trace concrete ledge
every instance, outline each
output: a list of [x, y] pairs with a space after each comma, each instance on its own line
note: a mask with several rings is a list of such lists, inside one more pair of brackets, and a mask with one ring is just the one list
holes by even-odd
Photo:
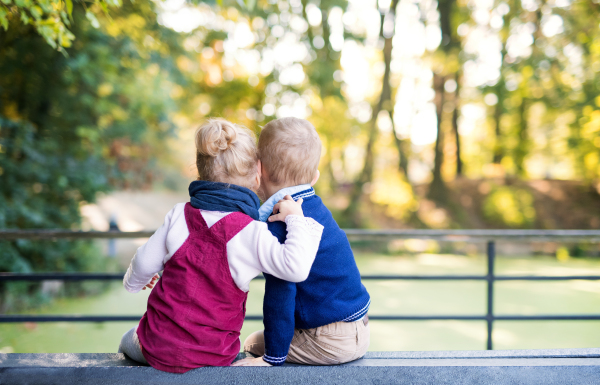
[[[295, 365], [287, 364], [279, 368], [257, 367], [214, 367], [197, 369], [181, 375], [162, 372], [146, 366], [141, 366], [120, 354], [0, 354], [0, 384], [167, 384], [390, 384], [579, 384], [583, 385], [600, 383], [600, 349], [555, 349], [551, 350], [465, 351], [409, 352], [370, 352], [363, 359], [343, 365], [323, 367]], [[241, 353], [237, 359], [245, 357]]]

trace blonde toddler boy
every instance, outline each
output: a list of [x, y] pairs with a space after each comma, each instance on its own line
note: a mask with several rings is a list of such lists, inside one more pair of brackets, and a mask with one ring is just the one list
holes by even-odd
[[[263, 307], [264, 321], [264, 331], [256, 331], [244, 341], [244, 350], [260, 357], [241, 360], [234, 364], [239, 366], [262, 365], [280, 366], [285, 362], [314, 365], [334, 365], [356, 360], [364, 355], [369, 345], [369, 330], [367, 313], [370, 303], [370, 297], [360, 278], [360, 274], [347, 238], [312, 187], [319, 178], [318, 168], [321, 152], [321, 142], [313, 125], [306, 120], [294, 118], [283, 118], [269, 122], [262, 130], [258, 145], [262, 172], [261, 191], [268, 199], [259, 210], [261, 220], [267, 220], [272, 213], [274, 205], [286, 195], [290, 195], [294, 200], [303, 199], [302, 208], [305, 216], [312, 218], [324, 227], [323, 233], [316, 257], [307, 280], [299, 283], [288, 282], [267, 274]], [[268, 229], [283, 243], [286, 238], [286, 224], [282, 222], [268, 222]]]

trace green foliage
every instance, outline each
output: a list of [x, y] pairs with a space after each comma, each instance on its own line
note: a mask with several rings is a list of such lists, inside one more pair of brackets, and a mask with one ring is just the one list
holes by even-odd
[[[100, 28], [100, 22], [97, 16], [100, 12], [107, 16], [123, 5], [121, 0], [98, 0], [74, 2], [73, 0], [0, 0], [0, 27], [7, 31], [10, 24], [20, 23], [33, 26], [39, 35], [53, 48], [63, 52], [65, 48], [71, 47], [76, 35], [72, 31], [74, 5], [84, 6], [86, 18], [94, 28]], [[209, 0], [204, 2], [211, 4], [226, 5], [236, 5], [246, 11], [253, 11], [256, 6], [256, 0]], [[190, 1], [197, 4], [204, 1]]]
[[[335, 194], [356, 181], [369, 139], [365, 118], [356, 112], [377, 101], [380, 84], [374, 85], [363, 100], [347, 100], [339, 51], [334, 50], [329, 37], [335, 20], [328, 18], [349, 6], [344, 0], [274, 2], [245, 0], [193, 1], [207, 21], [192, 32], [178, 34], [159, 25], [153, 3], [145, 0], [130, 3], [107, 0], [85, 3], [68, 0], [44, 0], [47, 7], [25, 0], [0, 0], [0, 74], [0, 101], [0, 181], [7, 184], [0, 210], [4, 227], [78, 227], [78, 204], [94, 200], [94, 193], [112, 188], [149, 187], [160, 175], [161, 164], [172, 162], [167, 143], [173, 138], [174, 123], [186, 130], [209, 116], [222, 116], [257, 130], [284, 109], [300, 101], [324, 141], [320, 192]], [[445, 97], [439, 121], [444, 161], [439, 163], [440, 178], [449, 181], [453, 176], [451, 163], [461, 156], [457, 144], [461, 141], [468, 177], [516, 175], [526, 179], [530, 163], [542, 168], [561, 150], [565, 158], [577, 158], [572, 174], [591, 181], [600, 177], [600, 122], [599, 79], [598, 6], [576, 2], [564, 9], [553, 5], [532, 12], [511, 1], [508, 14], [499, 11], [508, 4], [491, 3], [489, 11], [501, 16], [502, 24], [487, 31], [499, 37], [502, 47], [499, 79], [476, 87], [464, 83], [466, 63], [480, 60], [472, 49], [464, 50], [468, 35], [458, 31], [459, 26], [477, 26], [472, 7], [463, 2], [439, 1], [439, 20], [435, 20], [435, 4], [411, 6], [432, 9], [425, 25], [440, 26], [448, 37], [430, 58], [432, 70], [459, 84], [456, 96], [440, 83], [435, 91]], [[416, 164], [431, 164], [431, 146], [411, 152], [409, 137], [393, 138], [394, 126], [373, 145], [373, 181], [360, 191], [378, 206], [387, 206], [389, 216], [405, 222], [419, 204], [415, 191], [404, 175], [410, 161]], [[536, 212], [526, 214], [520, 207], [530, 205], [520, 194], [500, 189], [486, 201], [485, 215], [503, 226], [524, 227], [532, 226]], [[497, 94], [497, 104], [488, 108], [490, 124], [497, 111], [499, 126], [497, 135], [486, 137], [480, 132], [452, 137], [465, 104], [480, 105], [487, 93]], [[506, 58], [507, 40], [529, 22], [534, 24], [532, 51], [528, 57]], [[360, 35], [344, 17], [343, 38], [365, 44], [374, 68], [381, 63], [379, 44]], [[282, 64], [271, 57], [290, 54], [280, 47], [290, 35], [307, 49], [306, 57]], [[562, 16], [564, 31], [550, 38], [541, 34], [542, 19], [551, 14]], [[396, 64], [392, 70], [390, 106], [401, 116], [410, 114], [394, 102], [402, 78]], [[578, 76], [569, 57], [558, 48], [567, 46], [581, 47], [583, 72]], [[288, 63], [302, 68], [305, 79], [291, 84], [280, 78]], [[252, 37], [243, 47], [235, 41], [235, 28], [244, 23]], [[307, 7], [317, 7], [322, 21], [308, 23]], [[41, 32], [37, 19], [61, 23]], [[255, 70], [245, 65], [243, 57], [258, 61]], [[54, 48], [67, 47], [63, 56], [47, 44], [52, 42]], [[401, 46], [390, 48], [396, 62]], [[71, 37], [59, 37], [61, 24]], [[547, 131], [548, 144], [539, 144]], [[495, 146], [503, 150], [496, 160]], [[271, 58], [270, 70], [262, 68]], [[476, 130], [488, 130], [483, 123]], [[551, 131], [560, 124], [562, 131]]]
[[95, 193], [107, 187], [105, 175], [106, 166], [102, 164], [98, 158], [89, 157], [84, 151], [75, 148], [69, 156], [55, 156], [59, 152], [67, 153], [69, 147], [79, 146], [68, 142], [79, 140], [76, 136], [69, 138], [64, 135], [53, 139], [51, 132], [45, 133], [26, 122], [15, 122], [0, 118], [2, 154], [0, 158], [0, 168], [2, 172], [0, 188], [0, 228], [70, 228], [79, 217], [79, 202], [84, 201], [93, 201]]
[[[32, 25], [15, 25], [5, 32], [0, 30], [0, 73], [11, 76], [0, 76], [0, 228], [78, 228], [80, 221], [79, 207], [82, 203], [94, 201], [96, 193], [116, 187], [147, 187], [160, 176], [156, 162], [159, 157], [168, 163], [168, 156], [164, 156], [164, 141], [173, 136], [173, 126], [168, 115], [177, 107], [170, 94], [181, 78], [172, 58], [178, 54], [179, 35], [158, 25], [152, 2], [127, 3], [109, 18], [99, 15], [97, 19], [89, 17], [89, 11], [76, 2], [73, 11], [73, 31], [78, 38], [65, 56], [56, 51], [36, 34]], [[21, 240], [0, 243], [0, 271], [104, 271], [113, 268], [92, 242], [46, 242]], [[20, 283], [0, 287], [0, 309], [14, 309], [23, 293], [34, 293], [39, 284]], [[90, 284], [68, 284], [64, 293], [74, 293], [81, 289], [93, 291], [104, 285]], [[29, 295], [33, 302], [43, 300], [44, 295]]]
[[[20, 22], [25, 25], [30, 25], [34, 27], [38, 34], [42, 36], [51, 47], [60, 51], [71, 46], [75, 36], [70, 29], [73, 19], [73, 0], [40, 0], [36, 1], [28, 0], [1, 0], [0, 5], [0, 26], [7, 32], [10, 24], [15, 24]], [[94, 13], [92, 10], [108, 12], [108, 7], [119, 7], [121, 4], [120, 0], [95, 0], [89, 3], [83, 2], [79, 3], [86, 7], [86, 16], [95, 28], [99, 28], [99, 23]]]
[[[0, 182], [0, 228], [68, 228], [77, 223], [79, 216], [79, 203], [83, 200], [93, 200], [95, 192], [106, 187], [106, 178], [97, 172], [105, 168], [98, 160], [77, 156], [56, 157], [64, 148], [58, 140], [35, 140], [37, 131], [31, 124], [0, 119], [2, 153], [0, 157]], [[47, 242], [24, 240], [0, 242], [0, 271], [26, 272], [41, 271], [106, 271], [113, 268], [91, 241], [53, 241]], [[18, 310], [49, 301], [49, 294], [38, 291], [40, 283], [17, 282], [0, 284], [0, 311]], [[83, 285], [79, 283], [68, 283], [64, 289], [64, 293], [80, 293], [82, 288], [95, 291], [104, 285]]]
[[483, 212], [485, 217], [489, 220], [499, 225], [514, 228], [529, 228], [534, 224], [536, 216], [536, 212], [533, 206], [533, 196], [525, 190], [512, 188], [507, 186], [495, 187], [486, 198], [483, 204]]
[[[68, 228], [77, 223], [79, 216], [79, 203], [83, 200], [93, 200], [95, 192], [106, 187], [106, 178], [98, 172], [105, 169], [98, 159], [91, 159], [76, 153], [61, 158], [55, 155], [65, 150], [65, 142], [49, 139], [35, 140], [40, 133], [29, 123], [0, 119], [0, 144], [2, 148], [0, 159], [0, 228]], [[0, 242], [0, 271], [26, 272], [41, 271], [107, 271], [106, 260], [91, 242], [70, 241], [45, 242], [24, 240]], [[0, 284], [0, 311], [16, 310], [47, 301], [49, 296], [37, 290], [41, 283], [18, 282]], [[69, 284], [66, 290], [74, 290], [73, 286], [82, 286]]]

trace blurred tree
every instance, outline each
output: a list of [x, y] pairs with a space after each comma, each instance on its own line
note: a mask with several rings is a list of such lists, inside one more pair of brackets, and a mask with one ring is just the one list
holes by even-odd
[[[377, 126], [377, 120], [381, 111], [391, 111], [392, 106], [391, 99], [392, 93], [390, 80], [391, 68], [392, 45], [395, 29], [395, 16], [396, 10], [399, 0], [392, 0], [390, 7], [387, 11], [383, 10], [380, 14], [381, 19], [379, 36], [384, 42], [382, 51], [384, 62], [384, 71], [382, 81], [381, 92], [376, 104], [372, 108], [372, 112], [368, 130], [368, 137], [365, 152], [364, 163], [361, 171], [353, 186], [350, 196], [349, 204], [344, 213], [345, 217], [354, 227], [360, 227], [361, 220], [358, 215], [360, 206], [360, 199], [363, 193], [364, 186], [372, 181], [373, 177], [374, 157], [375, 159], [374, 146], [377, 139], [379, 130]], [[386, 18], [391, 26], [386, 32]]]
[[455, 143], [456, 175], [462, 175], [462, 161], [460, 151], [460, 137], [458, 131], [458, 114], [460, 91], [460, 71], [461, 65], [459, 55], [462, 48], [460, 38], [457, 32], [457, 28], [461, 20], [461, 10], [455, 0], [438, 0], [438, 7], [441, 38], [441, 42], [437, 52], [437, 64], [434, 69], [433, 82], [433, 87], [435, 94], [434, 102], [436, 107], [437, 125], [437, 133], [434, 151], [433, 179], [429, 187], [428, 197], [439, 202], [445, 202], [448, 197], [446, 184], [443, 179], [442, 170], [444, 159], [445, 136], [444, 123], [449, 109], [450, 115], [450, 124]]
[[[19, 20], [25, 25], [30, 25], [34, 27], [39, 35], [43, 37], [49, 45], [58, 50], [63, 51], [72, 45], [75, 35], [70, 29], [73, 22], [73, 8], [79, 5], [84, 8], [86, 17], [96, 29], [101, 25], [93, 9], [100, 9], [106, 16], [117, 7], [122, 5], [122, 0], [94, 0], [90, 1], [56, 0], [43, 0], [35, 2], [24, 0], [1, 0], [0, 5], [0, 27], [7, 31], [10, 24]], [[236, 5], [246, 10], [251, 11], [255, 8], [256, 0], [193, 0], [189, 2], [197, 4], [203, 2], [222, 5]]]
[[[316, 54], [316, 60], [305, 66], [306, 71], [310, 84], [318, 88], [320, 98], [324, 99], [329, 96], [336, 96], [343, 99], [339, 80], [334, 82], [334, 73], [340, 69], [340, 52], [333, 49], [330, 42], [331, 36], [331, 30], [329, 24], [329, 14], [334, 7], [339, 7], [345, 11], [347, 4], [347, 0], [323, 0], [318, 3], [319, 9], [321, 13], [321, 22], [315, 26], [310, 25], [307, 12], [308, 0], [302, 0], [302, 15], [308, 25], [306, 33], [307, 41], [311, 48]], [[324, 41], [324, 44], [315, 45], [315, 39], [317, 36]]]
[[506, 83], [507, 61], [507, 42], [510, 35], [510, 30], [511, 22], [518, 14], [517, 10], [521, 7], [516, 0], [508, 3], [502, 3], [497, 7], [498, 11], [502, 16], [502, 27], [500, 28], [499, 35], [501, 44], [500, 55], [500, 59], [499, 78], [492, 91], [496, 96], [496, 101], [493, 107], [493, 121], [495, 137], [493, 152], [493, 163], [500, 164], [504, 156], [504, 148], [501, 124], [505, 109], [505, 102], [507, 95]]
[[[25, 26], [29, 25], [33, 26], [39, 35], [43, 37], [48, 44], [54, 48], [60, 51], [71, 46], [75, 36], [69, 29], [73, 21], [73, 12], [74, 4], [73, 0], [44, 0], [40, 1], [2, 0], [0, 3], [0, 25], [6, 32], [11, 24], [16, 24], [20, 20]], [[95, 0], [88, 3], [84, 2], [78, 3], [85, 8], [85, 16], [94, 26], [99, 27], [99, 22], [95, 14], [88, 8], [100, 8], [107, 14], [109, 7], [118, 7], [122, 4], [120, 0]]]
[[[54, 49], [35, 33], [35, 26], [16, 23], [5, 31], [0, 31], [0, 72], [11, 76], [0, 76], [0, 228], [77, 228], [80, 221], [79, 207], [82, 202], [94, 202], [96, 192], [115, 187], [123, 188], [149, 186], [158, 174], [156, 160], [169, 158], [164, 149], [164, 139], [172, 135], [173, 127], [168, 114], [177, 107], [177, 82], [182, 80], [174, 61], [180, 49], [179, 35], [157, 24], [153, 2], [128, 2], [107, 18], [98, 5], [86, 8], [76, 3], [73, 12], [73, 33], [78, 37], [65, 56]], [[98, 255], [89, 243], [56, 242], [49, 244], [15, 240], [0, 245], [0, 271], [98, 270]], [[89, 20], [88, 12], [96, 12], [98, 24]]]
[[598, 22], [600, 15], [600, 4], [593, 2], [574, 2], [570, 8], [556, 10], [557, 16], [562, 20], [564, 33], [557, 45], [563, 44], [564, 48], [563, 54], [552, 61], [552, 68], [558, 92], [554, 94], [551, 108], [566, 111], [572, 110], [574, 117], [571, 121], [568, 140], [569, 156], [572, 160], [579, 175], [587, 181], [596, 182], [600, 181], [600, 26]]
[[[316, 107], [320, 107], [314, 113], [317, 118], [315, 126], [320, 134], [325, 137], [326, 152], [324, 161], [328, 179], [330, 192], [336, 191], [338, 187], [338, 178], [334, 169], [335, 155], [339, 148], [343, 147], [348, 138], [344, 136], [349, 134], [352, 123], [346, 117], [342, 117], [347, 112], [343, 110], [347, 107], [342, 95], [340, 79], [335, 80], [336, 71], [340, 74], [340, 53], [333, 48], [330, 42], [331, 34], [328, 17], [333, 7], [339, 7], [345, 10], [348, 2], [344, 0], [324, 0], [318, 4], [321, 15], [320, 25], [314, 26], [310, 25], [307, 12], [308, 0], [302, 0], [302, 15], [308, 26], [306, 37], [310, 47], [316, 54], [316, 59], [309, 64], [304, 66], [310, 85], [318, 90], [320, 101]], [[322, 46], [319, 44], [315, 45], [315, 40], [317, 36], [325, 42]], [[319, 113], [322, 117], [318, 118]]]
[[[358, 213], [365, 194], [383, 206], [398, 186], [408, 191], [404, 181], [410, 160], [416, 172], [431, 164], [429, 197], [441, 203], [454, 199], [448, 185], [451, 175], [531, 177], [530, 159], [535, 159], [551, 172], [553, 162], [573, 162], [572, 178], [598, 179], [600, 162], [599, 59], [597, 4], [503, 1], [485, 3], [460, 0], [375, 2], [368, 6], [380, 23], [378, 44], [375, 31], [352, 27], [357, 18], [357, 4], [341, 0], [260, 2], [227, 0], [215, 7], [198, 0], [181, 5], [202, 13], [196, 26], [179, 34], [158, 25], [153, 3], [120, 4], [75, 2], [71, 13], [65, 3], [55, 3], [60, 20], [76, 37], [66, 55], [58, 54], [37, 33], [37, 25], [20, 21], [21, 15], [31, 12], [11, 0], [4, 0], [0, 8], [9, 28], [0, 34], [0, 71], [11, 76], [0, 76], [0, 114], [2, 118], [0, 161], [0, 178], [24, 185], [23, 202], [50, 192], [61, 196], [58, 178], [73, 192], [78, 175], [95, 176], [94, 182], [87, 182], [67, 206], [75, 213], [78, 202], [93, 199], [94, 192], [111, 188], [148, 187], [157, 176], [157, 167], [171, 156], [164, 148], [175, 123], [185, 130], [208, 116], [221, 116], [247, 125], [259, 132], [261, 125], [276, 117], [295, 115], [311, 119], [322, 137], [325, 150], [321, 167], [328, 190], [348, 193], [347, 224], [362, 225]], [[366, 86], [361, 97], [348, 92], [353, 79], [344, 79], [351, 64], [342, 64], [341, 56], [349, 46], [365, 56], [364, 65], [382, 75], [381, 89]], [[399, 115], [404, 119], [402, 140], [396, 134], [389, 143], [399, 156], [389, 156], [387, 136], [379, 134], [378, 119], [389, 121], [395, 133], [394, 111], [395, 85], [401, 76], [421, 79], [406, 90], [420, 103], [408, 103]], [[34, 186], [42, 172], [18, 179], [19, 169], [30, 167], [18, 156], [28, 134], [32, 148], [48, 158], [57, 153], [61, 156], [45, 162], [55, 170], [72, 170], [73, 177], [56, 172]], [[420, 39], [396, 39], [392, 45], [396, 26], [395, 11], [403, 6], [414, 11], [416, 30], [422, 32]], [[77, 226], [77, 216], [69, 214], [64, 222], [54, 222], [39, 206], [28, 211], [40, 215], [42, 226], [23, 218], [8, 221], [6, 227]], [[410, 135], [426, 132], [425, 115], [433, 117], [428, 108], [433, 100], [437, 120], [435, 145], [411, 143]], [[489, 108], [489, 120], [476, 121], [460, 112], [479, 110]], [[406, 57], [423, 57], [426, 70], [407, 68]], [[408, 195], [395, 203], [397, 208], [418, 207]], [[459, 135], [458, 125], [475, 126], [471, 134]], [[434, 75], [431, 89], [424, 75], [431, 69]], [[57, 49], [67, 40], [52, 35]], [[2, 199], [19, 202], [10, 191]], [[486, 79], [473, 79], [486, 68]], [[385, 185], [385, 192], [371, 191]]]

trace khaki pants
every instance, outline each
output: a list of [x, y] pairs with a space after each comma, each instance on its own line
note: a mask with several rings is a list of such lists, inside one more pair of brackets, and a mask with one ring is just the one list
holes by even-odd
[[[294, 335], [289, 350], [286, 362], [299, 364], [316, 365], [335, 365], [353, 361], [364, 356], [369, 347], [370, 335], [367, 316], [362, 320], [351, 322], [338, 322], [312, 329], [295, 329]], [[248, 352], [261, 357], [265, 352], [264, 331], [257, 331], [250, 335], [244, 342], [244, 352]]]

